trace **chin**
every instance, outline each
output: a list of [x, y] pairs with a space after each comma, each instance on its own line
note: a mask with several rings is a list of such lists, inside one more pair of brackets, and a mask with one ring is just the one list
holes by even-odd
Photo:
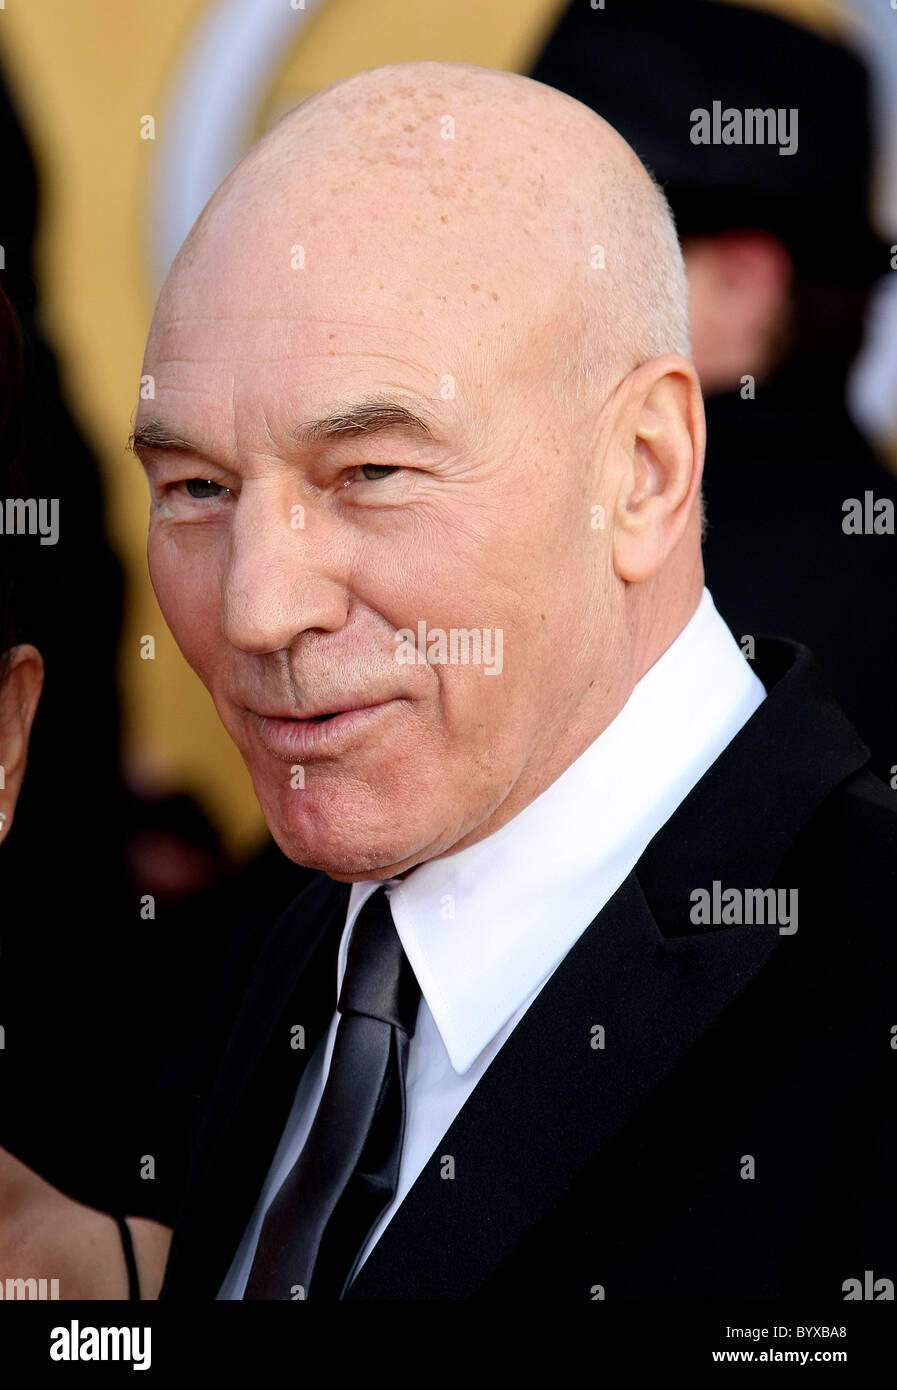
[[351, 844], [342, 836], [319, 835], [313, 838], [293, 832], [289, 827], [275, 826], [269, 822], [269, 829], [278, 846], [287, 857], [304, 867], [321, 871], [337, 881], [346, 882], [374, 879], [387, 879], [397, 872], [408, 867], [407, 858], [396, 858], [393, 850], [380, 850], [371, 847], [370, 841], [364, 846]]
[[259, 796], [269, 830], [282, 852], [297, 864], [324, 872], [337, 881], [349, 882], [366, 879], [389, 878], [393, 872], [404, 870], [426, 856], [427, 838], [421, 843], [420, 829], [400, 826], [401, 810], [392, 815], [389, 810], [375, 804], [369, 790], [362, 797], [355, 788], [349, 806], [341, 796], [322, 798], [298, 792], [284, 796], [281, 791], [272, 799]]

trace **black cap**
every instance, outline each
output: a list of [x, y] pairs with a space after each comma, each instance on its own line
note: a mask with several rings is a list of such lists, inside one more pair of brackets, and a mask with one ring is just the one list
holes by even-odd
[[[568, 94], [597, 111], [626, 139], [664, 188], [682, 237], [734, 228], [763, 228], [780, 237], [790, 250], [800, 277], [825, 284], [862, 288], [890, 269], [890, 247], [873, 231], [869, 217], [871, 149], [867, 71], [860, 58], [841, 45], [768, 12], [714, 0], [608, 0], [606, 9], [593, 9], [589, 0], [572, 0], [529, 75]], [[776, 112], [775, 131], [772, 124], [744, 113]], [[742, 143], [722, 143], [740, 135]]]

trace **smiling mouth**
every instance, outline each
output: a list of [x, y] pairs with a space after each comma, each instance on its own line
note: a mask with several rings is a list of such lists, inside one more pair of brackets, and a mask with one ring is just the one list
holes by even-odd
[[[257, 731], [263, 745], [270, 754], [283, 759], [292, 759], [317, 756], [331, 756], [355, 740], [365, 738], [367, 729], [378, 721], [387, 719], [401, 701], [398, 697], [373, 704], [334, 710], [300, 718], [284, 715], [255, 715]], [[312, 725], [328, 725], [319, 732], [312, 732]]]

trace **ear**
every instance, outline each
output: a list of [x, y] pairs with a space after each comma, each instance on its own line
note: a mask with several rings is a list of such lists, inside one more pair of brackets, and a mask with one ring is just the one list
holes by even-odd
[[656, 576], [695, 514], [703, 466], [706, 432], [701, 392], [694, 366], [683, 356], [671, 354], [651, 361], [634, 370], [626, 380], [627, 407], [618, 416], [618, 445], [622, 464], [614, 513], [613, 555], [616, 574], [625, 582], [638, 583]]
[[33, 721], [43, 684], [44, 667], [40, 652], [31, 644], [23, 644], [12, 648], [8, 654], [8, 665], [0, 689], [0, 801], [0, 809], [7, 818], [0, 823], [0, 838], [5, 839], [9, 832], [26, 765], [28, 746]]

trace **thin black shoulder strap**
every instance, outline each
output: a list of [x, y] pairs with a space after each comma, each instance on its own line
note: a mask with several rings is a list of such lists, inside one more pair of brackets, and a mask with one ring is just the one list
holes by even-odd
[[127, 1266], [130, 1301], [139, 1301], [141, 1297], [139, 1279], [130, 1230], [124, 1216], [118, 1216], [117, 1218], [120, 1229], [125, 1261]]

